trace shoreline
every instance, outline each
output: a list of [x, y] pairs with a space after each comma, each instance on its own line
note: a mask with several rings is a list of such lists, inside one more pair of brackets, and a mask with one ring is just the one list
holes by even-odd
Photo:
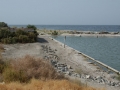
[[[115, 69], [110, 66], [107, 65], [103, 63], [98, 60], [96, 60], [93, 58], [89, 56], [88, 55], [81, 52], [67, 45], [65, 45], [65, 47], [66, 47], [73, 50], [77, 53], [83, 55], [85, 57], [86, 57], [91, 60], [103, 66], [117, 74], [120, 75], [120, 71], [119, 71]], [[53, 40], [54, 40], [54, 41], [59, 43], [60, 44], [64, 47], [64, 45], [65, 44], [51, 37], [48, 37]]]

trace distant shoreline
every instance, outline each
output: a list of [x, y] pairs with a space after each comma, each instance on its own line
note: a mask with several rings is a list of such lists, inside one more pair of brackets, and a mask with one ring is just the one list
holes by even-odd
[[104, 31], [100, 32], [94, 31], [83, 31], [69, 30], [41, 30], [39, 29], [37, 30], [40, 35], [47, 35], [45, 34], [50, 35], [52, 35], [50, 34], [54, 31], [57, 31], [58, 33], [58, 35], [63, 36], [80, 36], [78, 37], [87, 36], [93, 36], [98, 38], [99, 37], [120, 37], [120, 32], [108, 32]]

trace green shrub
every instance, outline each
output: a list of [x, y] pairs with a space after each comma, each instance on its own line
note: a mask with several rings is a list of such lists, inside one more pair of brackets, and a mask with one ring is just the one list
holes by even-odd
[[57, 31], [53, 31], [52, 34], [53, 35], [58, 35], [58, 32]]
[[30, 29], [36, 30], [37, 29], [36, 26], [32, 25], [27, 25], [27, 28], [32, 28]]
[[0, 22], [0, 27], [8, 27], [8, 25], [4, 22]]
[[17, 43], [18, 39], [17, 37], [13, 37], [12, 40], [13, 45], [14, 44]]

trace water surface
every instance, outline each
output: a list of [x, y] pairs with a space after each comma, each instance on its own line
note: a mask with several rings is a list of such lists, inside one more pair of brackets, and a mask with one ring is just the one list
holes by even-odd
[[[90, 56], [97, 60], [98, 60], [116, 69], [120, 71], [120, 37], [98, 37], [100, 38], [92, 37], [81, 37], [71, 36], [67, 36], [66, 40], [66, 44], [71, 47], [77, 50]], [[64, 43], [64, 37], [60, 36], [56, 37], [53, 37], [57, 40]]]

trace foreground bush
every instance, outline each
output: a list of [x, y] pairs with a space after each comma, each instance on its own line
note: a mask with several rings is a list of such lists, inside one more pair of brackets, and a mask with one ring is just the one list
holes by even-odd
[[104, 90], [102, 89], [95, 89], [90, 87], [82, 86], [77, 85], [66, 80], [55, 80], [41, 81], [40, 79], [40, 81], [33, 79], [32, 79], [31, 83], [25, 84], [16, 83], [14, 82], [15, 83], [4, 84], [0, 84], [0, 89], [3, 90]]
[[40, 79], [45, 79], [43, 80], [52, 79], [62, 79], [64, 78], [63, 75], [59, 75], [49, 63], [45, 61], [38, 58], [39, 59], [36, 59], [33, 57], [26, 55], [28, 56], [23, 57], [25, 58], [20, 58], [16, 60], [12, 60], [9, 65], [8, 64], [6, 68], [5, 68], [3, 73], [2, 74], [4, 79], [2, 79], [6, 82], [16, 81], [23, 82], [28, 82], [31, 78]]

